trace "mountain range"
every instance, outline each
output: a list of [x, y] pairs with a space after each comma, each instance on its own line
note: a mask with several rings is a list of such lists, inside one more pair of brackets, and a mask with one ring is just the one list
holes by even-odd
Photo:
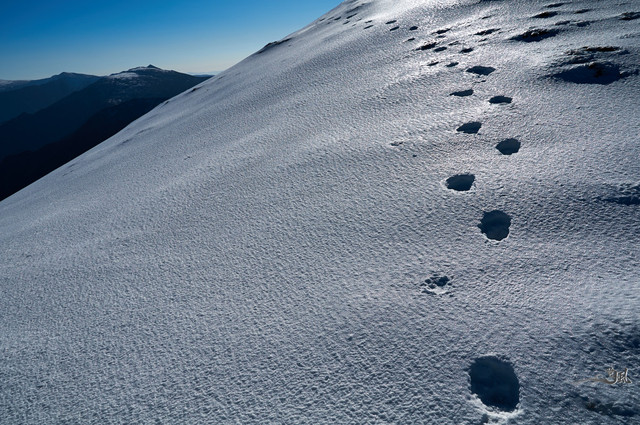
[[[0, 108], [6, 116], [16, 116], [0, 124], [0, 200], [29, 184], [116, 133], [131, 122], [162, 102], [206, 80], [208, 76], [197, 77], [172, 71], [166, 71], [150, 65], [103, 77], [64, 73], [49, 79], [32, 82], [18, 82], [4, 85], [5, 89], [0, 92]], [[18, 86], [12, 90], [6, 88]]]

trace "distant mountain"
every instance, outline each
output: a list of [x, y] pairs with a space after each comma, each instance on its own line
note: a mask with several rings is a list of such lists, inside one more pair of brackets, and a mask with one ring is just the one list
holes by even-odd
[[101, 78], [97, 76], [71, 73], [62, 73], [46, 79], [29, 81], [0, 81], [0, 124], [25, 113], [33, 113], [49, 106], [74, 92], [83, 89]]
[[[32, 114], [23, 114], [0, 125], [0, 199], [7, 197], [78, 155], [103, 141], [160, 103], [182, 92], [207, 79], [162, 69], [150, 65], [103, 77], [98, 77], [95, 82]], [[35, 88], [30, 85], [19, 90]]]

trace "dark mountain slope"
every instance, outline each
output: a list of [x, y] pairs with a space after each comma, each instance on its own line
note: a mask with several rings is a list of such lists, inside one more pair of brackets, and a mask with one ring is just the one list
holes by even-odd
[[102, 110], [135, 99], [168, 99], [208, 78], [209, 77], [197, 77], [172, 71], [165, 71], [150, 65], [102, 78], [85, 88], [73, 93], [50, 106], [33, 114], [24, 114], [0, 126], [0, 159], [12, 154], [35, 150], [73, 134], [91, 117]]
[[0, 90], [0, 124], [18, 116], [24, 113], [34, 113], [49, 106], [74, 92], [83, 89], [101, 78], [97, 76], [71, 73], [63, 73], [47, 79], [31, 81], [26, 84], [7, 85], [8, 89], [4, 90]]

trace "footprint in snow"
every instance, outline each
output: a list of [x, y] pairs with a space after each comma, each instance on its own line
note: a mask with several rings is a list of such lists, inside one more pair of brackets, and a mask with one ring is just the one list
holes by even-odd
[[473, 89], [467, 89], [469, 90], [465, 90], [453, 92], [449, 95], [460, 97], [464, 97], [473, 95], [474, 92]]
[[464, 124], [457, 128], [457, 131], [460, 132], [468, 134], [477, 134], [480, 129], [482, 125], [480, 122], [479, 122], [473, 121], [475, 122], [469, 122]]
[[469, 191], [473, 185], [475, 179], [475, 175], [471, 174], [460, 174], [449, 177], [446, 181], [447, 188], [456, 191]]
[[485, 76], [490, 74], [494, 72], [496, 69], [492, 67], [486, 66], [474, 66], [472, 67], [467, 69], [466, 72], [471, 73], [473, 73], [479, 75], [483, 75]]
[[533, 16], [533, 18], [540, 19], [544, 19], [553, 17], [558, 15], [558, 13], [554, 11], [547, 11], [543, 12]]
[[470, 386], [471, 391], [478, 396], [480, 400], [485, 406], [503, 411], [510, 412], [515, 410], [519, 404], [520, 390], [520, 386], [518, 378], [510, 362], [495, 356], [486, 356], [475, 359], [469, 368]]
[[489, 103], [494, 104], [508, 104], [512, 102], [512, 98], [511, 97], [503, 96], [495, 96], [490, 99], [489, 98]]
[[480, 223], [478, 226], [488, 239], [499, 241], [504, 239], [509, 235], [511, 222], [511, 217], [502, 211], [498, 210], [494, 210], [489, 212], [484, 212]]
[[503, 155], [511, 155], [515, 153], [519, 152], [521, 146], [521, 142], [514, 138], [511, 138], [500, 141], [496, 146], [496, 149]]
[[422, 288], [422, 293], [427, 293], [437, 295], [441, 295], [447, 293], [447, 288], [452, 285], [452, 280], [448, 276], [444, 275], [442, 276], [438, 273], [433, 273], [431, 277], [420, 283], [420, 287]]

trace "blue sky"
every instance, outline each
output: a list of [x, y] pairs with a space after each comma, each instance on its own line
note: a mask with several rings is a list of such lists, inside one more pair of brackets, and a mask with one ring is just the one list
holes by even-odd
[[0, 79], [29, 79], [44, 78], [64, 71], [104, 75], [147, 64], [185, 72], [203, 72], [223, 70], [259, 49], [268, 42], [279, 39], [309, 23], [339, 4], [342, 0], [252, 0], [166, 1], [162, 0], [52, 1], [9, 1], [0, 5]]

